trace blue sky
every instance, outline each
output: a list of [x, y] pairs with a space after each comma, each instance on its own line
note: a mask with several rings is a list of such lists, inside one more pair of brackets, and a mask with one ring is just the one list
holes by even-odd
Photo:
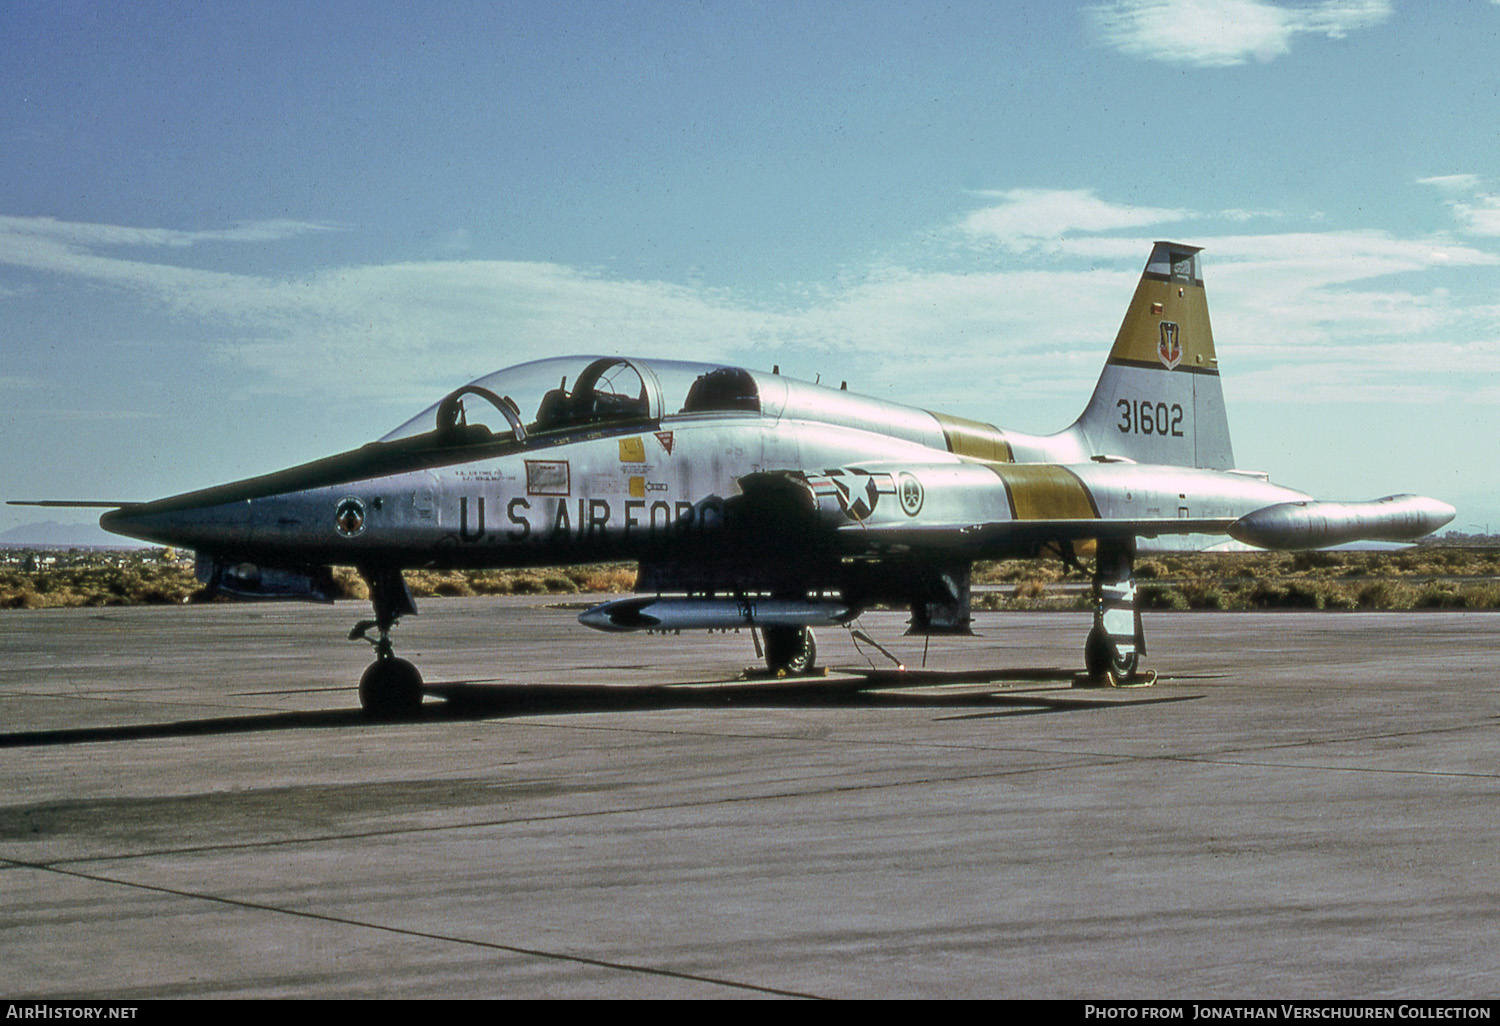
[[[1500, 528], [1491, 449], [1500, 412], [1500, 4], [1395, 2], [825, 3], [97, 4], [5, 2], [0, 20], [0, 498], [145, 499], [273, 469], [373, 440], [466, 379], [552, 353], [600, 351], [735, 360], [1033, 432], [1062, 429], [1084, 405], [1154, 238], [1200, 244], [1238, 463], [1332, 499], [1421, 491], [1458, 504], [1457, 530]], [[0, 530], [37, 518], [34, 511], [0, 507]]]

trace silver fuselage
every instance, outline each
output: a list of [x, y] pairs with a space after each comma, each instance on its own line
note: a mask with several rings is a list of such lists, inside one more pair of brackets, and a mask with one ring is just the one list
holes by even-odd
[[[122, 509], [103, 518], [107, 528], [139, 538], [275, 566], [505, 567], [596, 560], [652, 560], [681, 543], [714, 549], [727, 504], [744, 494], [744, 482], [767, 474], [793, 477], [844, 554], [883, 550], [880, 529], [960, 528], [1030, 520], [1233, 520], [1268, 505], [1307, 498], [1256, 476], [1188, 467], [1095, 461], [1076, 426], [1052, 436], [1030, 436], [982, 426], [1009, 459], [984, 459], [962, 454], [953, 420], [923, 410], [768, 374], [741, 372], [754, 385], [759, 409], [667, 411], [681, 400], [654, 395], [636, 411], [555, 426], [536, 421], [518, 430], [469, 429], [446, 436], [416, 419], [407, 430], [349, 453], [259, 478]], [[1034, 542], [993, 531], [963, 548], [966, 559], [1032, 554]], [[1222, 532], [1158, 534], [1142, 531], [1143, 549], [1200, 549], [1225, 542]], [[629, 363], [656, 392], [661, 378], [647, 362]], [[671, 365], [675, 376], [712, 374], [715, 366]], [[1041, 478], [1026, 467], [1046, 464]]]

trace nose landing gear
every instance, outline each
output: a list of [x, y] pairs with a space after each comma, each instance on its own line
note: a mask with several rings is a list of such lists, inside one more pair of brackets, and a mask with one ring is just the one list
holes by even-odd
[[[369, 589], [375, 620], [361, 620], [350, 632], [349, 640], [366, 640], [375, 648], [376, 659], [362, 675], [359, 687], [361, 705], [366, 715], [373, 719], [388, 720], [407, 720], [419, 716], [423, 697], [421, 674], [411, 662], [395, 657], [389, 633], [402, 615], [416, 615], [417, 609], [398, 568], [373, 570], [362, 568], [360, 572]], [[373, 628], [378, 631], [378, 639], [369, 638], [368, 633]]]

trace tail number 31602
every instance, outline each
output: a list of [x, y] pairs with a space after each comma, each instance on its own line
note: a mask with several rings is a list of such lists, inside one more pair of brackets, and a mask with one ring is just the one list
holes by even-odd
[[1122, 399], [1117, 401], [1120, 418], [1117, 427], [1121, 433], [1183, 437], [1182, 425], [1184, 417], [1183, 407], [1179, 404], [1169, 404], [1144, 400]]

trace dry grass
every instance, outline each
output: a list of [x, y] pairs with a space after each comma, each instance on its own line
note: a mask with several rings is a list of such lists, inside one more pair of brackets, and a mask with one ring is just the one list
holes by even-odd
[[[1500, 549], [1431, 547], [1385, 552], [1329, 552], [1151, 555], [1137, 560], [1136, 573], [1143, 608], [1233, 610], [1286, 608], [1323, 610], [1500, 609]], [[1064, 574], [1059, 562], [1006, 561], [975, 565], [975, 584], [1016, 585], [1015, 590], [975, 595], [976, 609], [1088, 608], [1087, 576], [1074, 571]]]
[[[124, 565], [105, 565], [101, 556], [84, 557], [91, 562], [30, 571], [12, 567], [0, 568], [0, 609], [18, 609], [183, 603], [202, 592], [194, 576], [191, 563], [158, 561], [152, 556], [128, 556]], [[409, 571], [404, 576], [415, 597], [532, 594], [612, 593], [632, 591], [636, 577], [636, 565], [615, 563], [556, 568], [474, 571]], [[368, 590], [354, 569], [340, 568], [333, 573], [341, 598], [368, 599]]]
[[55, 607], [169, 604], [183, 601], [200, 587], [193, 576], [191, 565], [167, 564], [152, 566], [140, 564], [115, 567], [72, 566], [31, 572], [7, 568], [0, 571], [0, 609], [30, 609]]
[[[1500, 549], [1429, 546], [1393, 552], [1337, 552], [1152, 555], [1137, 560], [1136, 573], [1144, 608], [1237, 610], [1283, 608], [1339, 610], [1500, 609]], [[200, 591], [188, 562], [164, 560], [154, 553], [79, 556], [76, 564], [27, 571], [14, 566], [0, 568], [0, 609], [179, 603]], [[410, 571], [405, 578], [416, 597], [531, 594], [617, 593], [632, 591], [637, 573], [634, 564], [614, 563], [570, 567], [474, 571]], [[1015, 561], [976, 564], [974, 583], [1001, 587], [974, 595], [975, 609], [1087, 609], [1088, 576], [1065, 569], [1059, 561]], [[368, 598], [365, 586], [353, 569], [334, 572], [343, 598]]]

